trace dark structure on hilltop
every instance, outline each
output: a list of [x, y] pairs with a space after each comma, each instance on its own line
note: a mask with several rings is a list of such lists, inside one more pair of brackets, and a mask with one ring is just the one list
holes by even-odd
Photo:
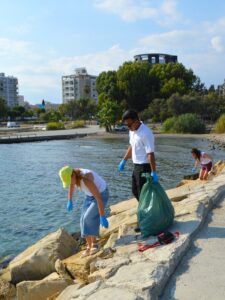
[[149, 53], [147, 54], [143, 54], [135, 55], [134, 58], [135, 61], [147, 61], [151, 64], [160, 64], [175, 63], [177, 62], [177, 56], [173, 55], [157, 53]]

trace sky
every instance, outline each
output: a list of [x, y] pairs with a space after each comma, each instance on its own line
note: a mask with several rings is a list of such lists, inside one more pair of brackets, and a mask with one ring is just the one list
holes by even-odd
[[32, 104], [40, 103], [44, 99], [53, 103], [62, 103], [61, 76], [73, 74], [75, 68], [85, 67], [90, 75], [97, 75], [103, 71], [115, 70], [126, 61], [133, 60], [133, 56], [137, 54], [156, 52], [178, 55], [178, 61], [187, 68], [191, 68], [206, 86], [223, 84], [225, 76], [225, 1], [194, 0], [62, 0], [0, 0], [0, 73], [5, 73], [6, 76], [14, 76], [18, 78], [19, 84], [19, 94], [24, 95], [25, 100]]

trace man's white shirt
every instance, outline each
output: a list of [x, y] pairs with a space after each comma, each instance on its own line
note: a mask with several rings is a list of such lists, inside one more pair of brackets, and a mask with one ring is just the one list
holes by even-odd
[[154, 136], [151, 130], [145, 125], [141, 122], [141, 124], [139, 128], [135, 131], [131, 131], [129, 132], [129, 136], [130, 140], [129, 141], [132, 148], [132, 157], [133, 163], [138, 164], [150, 163], [149, 162], [147, 156], [148, 153], [154, 152]]

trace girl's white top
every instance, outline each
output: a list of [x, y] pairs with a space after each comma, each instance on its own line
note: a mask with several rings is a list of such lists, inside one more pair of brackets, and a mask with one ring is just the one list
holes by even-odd
[[[93, 175], [94, 183], [96, 186], [99, 192], [101, 193], [106, 189], [107, 185], [104, 179], [101, 177], [94, 171], [87, 169], [81, 169], [80, 167], [81, 175], [83, 176], [89, 173], [91, 173]], [[82, 179], [81, 178], [81, 182], [80, 187], [83, 192], [87, 195], [89, 196], [93, 196], [91, 192], [89, 190], [84, 183]]]
[[201, 152], [201, 155], [200, 160], [201, 164], [205, 165], [211, 162], [211, 159], [202, 157], [204, 156], [205, 152]]

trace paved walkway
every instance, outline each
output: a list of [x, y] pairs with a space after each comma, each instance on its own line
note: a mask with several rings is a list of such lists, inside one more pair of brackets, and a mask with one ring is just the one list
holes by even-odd
[[62, 139], [72, 138], [87, 135], [97, 134], [101, 133], [101, 134], [105, 132], [105, 128], [101, 128], [97, 125], [91, 125], [84, 128], [70, 129], [62, 130], [36, 131], [38, 130], [27, 131], [22, 128], [18, 129], [19, 130], [11, 129], [5, 130], [4, 135], [0, 136], [0, 143], [5, 143], [26, 142], [30, 142], [47, 140]]
[[225, 198], [209, 215], [204, 226], [194, 240], [194, 243], [188, 252], [184, 257], [178, 267], [165, 289], [163, 296], [159, 299], [164, 300], [225, 300]]

